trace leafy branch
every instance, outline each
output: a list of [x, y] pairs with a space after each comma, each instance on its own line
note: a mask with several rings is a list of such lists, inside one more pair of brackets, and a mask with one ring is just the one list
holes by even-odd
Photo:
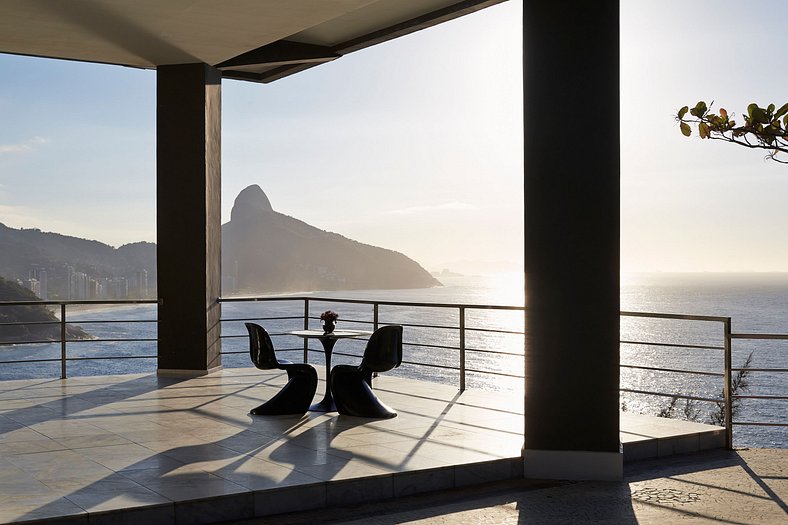
[[722, 140], [748, 148], [769, 150], [767, 158], [779, 163], [788, 164], [788, 160], [776, 157], [780, 153], [788, 154], [788, 102], [775, 111], [775, 104], [770, 104], [764, 109], [753, 103], [748, 106], [743, 125], [738, 125], [723, 107], [719, 109], [719, 114], [711, 113], [710, 108], [704, 101], [699, 101], [694, 107], [684, 106], [678, 111], [676, 119], [683, 135], [688, 137], [693, 133], [690, 124], [696, 125], [701, 139], [709, 139]]

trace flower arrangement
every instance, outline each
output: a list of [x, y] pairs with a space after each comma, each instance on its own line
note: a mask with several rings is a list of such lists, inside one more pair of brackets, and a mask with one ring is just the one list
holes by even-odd
[[320, 315], [320, 320], [323, 321], [335, 322], [339, 317], [339, 315], [335, 312], [331, 310], [327, 310]]

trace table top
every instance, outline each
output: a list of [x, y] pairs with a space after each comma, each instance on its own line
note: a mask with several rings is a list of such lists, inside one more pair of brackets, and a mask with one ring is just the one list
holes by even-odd
[[310, 330], [298, 330], [287, 332], [290, 334], [305, 338], [324, 338], [324, 337], [337, 339], [346, 338], [353, 338], [366, 336], [370, 336], [374, 332], [362, 330], [335, 330], [332, 332], [327, 334], [321, 329], [314, 329]]

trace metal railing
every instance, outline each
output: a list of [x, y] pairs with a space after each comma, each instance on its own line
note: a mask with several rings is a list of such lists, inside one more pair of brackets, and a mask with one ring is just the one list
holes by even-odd
[[[375, 331], [380, 325], [395, 324], [418, 330], [427, 329], [434, 331], [456, 332], [458, 345], [427, 342], [425, 338], [409, 339], [409, 331], [405, 330], [406, 338], [403, 342], [404, 348], [417, 348], [432, 351], [456, 352], [455, 365], [430, 361], [403, 360], [404, 365], [456, 371], [459, 375], [459, 387], [461, 391], [467, 390], [467, 374], [474, 374], [523, 379], [524, 373], [468, 367], [468, 355], [514, 356], [523, 357], [524, 343], [519, 344], [520, 351], [512, 352], [474, 347], [468, 344], [468, 334], [497, 334], [524, 337], [524, 331], [476, 326], [469, 323], [468, 313], [474, 311], [510, 311], [524, 315], [525, 307], [516, 306], [394, 301], [385, 301], [331, 298], [327, 297], [290, 297], [279, 297], [220, 298], [222, 304], [245, 303], [297, 302], [303, 304], [302, 315], [236, 317], [222, 318], [223, 323], [255, 321], [277, 322], [288, 321], [298, 322], [298, 328], [309, 329], [312, 321], [317, 328], [320, 316], [310, 313], [314, 304], [340, 304], [367, 307], [367, 312], [359, 311], [353, 312], [357, 317], [340, 319], [344, 326], [364, 327]], [[428, 311], [432, 309], [449, 310], [456, 312], [457, 324], [450, 324], [405, 321], [393, 312], [400, 309]], [[308, 340], [303, 341], [303, 359], [307, 363], [310, 352], [319, 353], [323, 351], [310, 349]], [[223, 335], [222, 339], [246, 338], [245, 332], [234, 335]], [[356, 357], [360, 354], [339, 352], [335, 350], [333, 356]], [[381, 311], [381, 306], [395, 310], [386, 315]], [[231, 351], [224, 354], [241, 354], [249, 351]], [[286, 335], [284, 331], [276, 331], [271, 336]], [[294, 348], [285, 348], [281, 351], [292, 351]], [[519, 370], [524, 370], [521, 362]]]
[[[0, 301], [0, 309], [7, 307], [42, 307], [48, 309], [56, 316], [58, 320], [46, 321], [26, 321], [0, 322], [0, 334], [4, 327], [50, 326], [59, 325], [58, 338], [25, 340], [14, 339], [5, 341], [0, 340], [0, 347], [15, 345], [35, 345], [60, 344], [60, 355], [56, 358], [36, 358], [20, 360], [6, 360], [0, 359], [0, 365], [56, 362], [60, 362], [60, 378], [65, 379], [68, 375], [67, 366], [68, 362], [121, 359], [156, 359], [157, 355], [91, 356], [68, 356], [68, 343], [92, 344], [105, 343], [120, 343], [157, 342], [157, 337], [143, 338], [138, 337], [124, 338], [93, 337], [86, 339], [76, 339], [68, 337], [68, 326], [74, 322], [69, 320], [69, 307], [86, 307], [150, 305], [158, 305], [158, 300], [87, 300], [45, 301]], [[107, 319], [101, 320], [79, 319], [79, 325], [90, 325], [118, 323], [158, 323], [157, 319], [127, 319], [119, 320]]]
[[732, 333], [732, 322], [730, 317], [632, 312], [621, 312], [621, 317], [632, 317], [718, 324], [719, 343], [713, 344], [671, 343], [652, 341], [620, 341], [622, 346], [633, 345], [668, 348], [721, 351], [723, 364], [721, 371], [693, 370], [639, 365], [623, 363], [619, 366], [623, 369], [627, 369], [722, 378], [722, 389], [720, 397], [714, 397], [629, 388], [620, 388], [621, 393], [628, 393], [668, 397], [674, 399], [682, 399], [692, 402], [711, 402], [721, 409], [727, 448], [733, 449], [733, 428], [737, 426], [788, 427], [788, 423], [772, 421], [750, 421], [740, 420], [734, 412], [734, 408], [739, 400], [753, 399], [777, 401], [788, 401], [787, 395], [746, 394], [734, 391], [733, 375], [739, 373], [753, 374], [766, 373], [782, 374], [788, 373], [788, 369], [777, 367], [733, 367], [733, 340], [767, 340], [788, 341], [788, 334], [770, 334]]
[[[524, 331], [491, 326], [474, 318], [474, 313], [497, 311], [514, 312], [518, 317], [518, 324], [525, 321], [525, 307], [495, 305], [364, 300], [309, 296], [305, 297], [276, 297], [224, 298], [219, 301], [225, 305], [259, 303], [268, 310], [276, 309], [272, 305], [289, 303], [299, 305], [282, 315], [256, 314], [222, 318], [222, 325], [252, 321], [278, 324], [286, 328], [272, 332], [272, 336], [285, 336], [289, 330], [318, 328], [319, 314], [314, 313], [327, 305], [344, 304], [351, 313], [340, 320], [345, 327], [375, 329], [382, 325], [400, 324], [407, 328], [404, 347], [422, 350], [421, 354], [429, 356], [441, 352], [451, 357], [451, 362], [412, 358], [402, 362], [417, 369], [428, 368], [440, 374], [450, 371], [457, 374], [460, 391], [467, 388], [469, 374], [499, 378], [524, 379]], [[788, 334], [732, 333], [730, 317], [704, 316], [622, 311], [622, 319], [631, 318], [677, 321], [717, 325], [715, 342], [692, 343], [671, 340], [663, 330], [651, 341], [621, 339], [622, 350], [630, 345], [670, 350], [688, 350], [721, 353], [719, 370], [702, 370], [683, 367], [669, 367], [622, 361], [620, 369], [625, 370], [705, 377], [722, 381], [721, 395], [717, 396], [644, 388], [621, 387], [621, 393], [679, 399], [691, 402], [713, 403], [722, 408], [727, 446], [733, 447], [733, 426], [788, 427], [788, 423], [774, 421], [744, 420], [733, 413], [737, 401], [753, 400], [785, 402], [788, 395], [733, 392], [732, 384], [734, 375], [743, 372], [755, 374], [786, 374], [788, 368], [760, 366], [734, 367], [732, 357], [734, 341], [762, 342], [766, 341], [787, 342]], [[156, 337], [100, 337], [89, 339], [69, 339], [66, 327], [73, 322], [70, 308], [105, 306], [157, 305], [156, 300], [127, 300], [120, 301], [0, 301], [0, 308], [14, 306], [42, 306], [55, 311], [59, 319], [51, 321], [21, 321], [0, 323], [0, 328], [24, 325], [59, 325], [59, 337], [45, 340], [19, 340], [0, 342], [0, 349], [7, 345], [57, 344], [61, 348], [59, 357], [0, 360], [0, 366], [10, 364], [60, 362], [60, 378], [68, 377], [67, 363], [78, 361], [103, 360], [156, 359], [156, 355], [112, 355], [70, 356], [68, 350], [69, 344], [156, 342]], [[518, 338], [513, 351], [485, 348], [473, 344], [474, 335], [509, 336]], [[518, 360], [517, 365], [505, 370], [470, 365], [469, 356], [490, 356], [490, 363], [501, 357]], [[78, 325], [118, 323], [128, 324], [157, 323], [156, 319], [78, 319]], [[281, 348], [277, 350], [303, 352], [303, 361], [308, 361], [311, 353], [323, 353], [318, 349], [310, 348], [306, 339], [301, 346]], [[223, 328], [223, 341], [246, 340], [245, 330], [232, 334]], [[225, 355], [246, 354], [248, 349], [224, 351]], [[334, 352], [336, 356], [359, 357], [359, 353]], [[447, 321], [446, 309], [453, 312], [453, 323]], [[434, 309], [441, 311], [441, 315], [428, 315]], [[438, 334], [455, 334], [454, 338], [442, 336]], [[420, 331], [421, 337], [408, 338]], [[406, 356], [420, 353], [407, 351]]]

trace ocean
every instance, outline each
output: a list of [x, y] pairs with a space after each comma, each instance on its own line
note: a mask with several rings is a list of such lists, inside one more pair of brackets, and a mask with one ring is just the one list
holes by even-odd
[[[630, 274], [622, 276], [621, 311], [732, 317], [733, 333], [788, 333], [788, 274]], [[96, 359], [68, 362], [68, 376], [153, 372], [156, 365], [156, 354], [155, 306], [142, 305], [79, 310], [70, 307], [66, 318], [103, 341], [74, 342], [68, 344], [68, 358], [117, 356], [122, 359]], [[724, 365], [722, 323], [707, 321], [670, 320], [623, 316], [621, 326], [621, 363], [634, 366], [721, 373]], [[319, 328], [318, 313], [329, 308], [340, 313], [338, 328], [370, 329], [373, 312], [370, 305], [317, 301], [316, 297], [371, 301], [375, 300], [476, 305], [487, 304], [522, 306], [524, 301], [522, 275], [503, 274], [494, 276], [441, 278], [445, 286], [428, 289], [344, 291], [297, 294], [313, 298], [310, 302], [310, 328]], [[467, 387], [511, 392], [513, 403], [521, 403], [523, 383], [523, 375], [522, 334], [524, 323], [523, 312], [467, 309], [465, 319], [467, 330], [466, 347]], [[449, 308], [379, 306], [379, 322], [412, 325], [406, 329], [405, 364], [391, 373], [429, 381], [459, 385], [458, 363], [459, 309]], [[250, 367], [244, 320], [254, 320], [265, 326], [272, 335], [276, 347], [291, 360], [303, 359], [303, 342], [285, 332], [303, 328], [303, 301], [224, 303], [222, 332], [225, 367]], [[744, 380], [749, 385], [739, 394], [763, 396], [788, 396], [788, 373], [757, 371], [766, 368], [788, 369], [788, 341], [733, 340], [733, 367], [741, 367], [751, 353], [752, 359]], [[713, 398], [721, 396], [722, 377], [622, 367], [621, 384], [623, 388]], [[733, 421], [788, 423], [788, 400], [742, 399]], [[735, 446], [788, 447], [788, 427], [744, 426], [734, 426]], [[60, 363], [0, 364], [0, 380], [40, 377], [59, 377]], [[59, 358], [60, 344], [0, 346], [1, 361]], [[621, 400], [623, 410], [655, 415], [670, 406], [671, 397], [624, 393]], [[715, 403], [677, 401], [672, 416], [708, 422], [718, 409]], [[358, 362], [364, 341], [343, 340], [336, 345], [333, 364]], [[310, 345], [309, 362], [324, 364], [318, 342]], [[148, 339], [152, 341], [121, 341], [128, 338]], [[647, 345], [643, 342], [658, 342], [664, 346]]]

